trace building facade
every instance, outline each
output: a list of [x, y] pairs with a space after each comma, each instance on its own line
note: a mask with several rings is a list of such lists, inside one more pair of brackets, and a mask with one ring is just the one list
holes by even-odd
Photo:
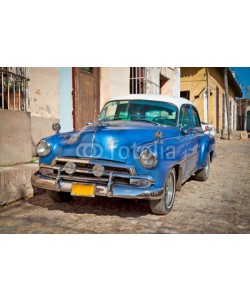
[[180, 90], [180, 68], [156, 67], [97, 67], [51, 68], [1, 67], [0, 72], [0, 165], [9, 165], [31, 161], [32, 155], [36, 156], [36, 145], [41, 138], [53, 134], [51, 126], [55, 122], [61, 122], [62, 132], [77, 130], [83, 127], [85, 122], [96, 121], [101, 108], [112, 97], [133, 93], [154, 94], [161, 94], [179, 96]]
[[67, 99], [60, 98], [60, 105], [61, 109], [65, 108], [65, 103], [67, 103], [67, 111], [63, 111], [60, 115], [60, 119], [63, 131], [79, 129], [83, 126], [85, 122], [96, 121], [101, 108], [111, 98], [117, 96], [131, 94], [162, 94], [166, 95], [179, 96], [180, 92], [180, 68], [156, 67], [104, 67], [100, 68], [82, 67], [76, 68], [60, 68], [61, 77], [60, 82], [65, 81], [60, 86], [60, 90], [72, 85], [72, 96], [68, 93]]
[[[219, 133], [221, 129], [228, 129], [228, 124], [226, 106], [225, 96], [224, 73], [224, 68], [208, 67], [183, 67], [181, 70], [181, 89], [180, 96], [186, 98], [195, 103], [200, 113], [201, 119], [206, 122], [213, 124], [216, 129], [217, 133]], [[237, 103], [235, 98], [243, 96], [241, 90], [231, 71], [227, 67], [229, 92], [229, 115], [231, 126], [231, 130], [237, 130]]]
[[248, 98], [242, 98], [238, 99], [237, 100], [237, 113], [238, 119], [237, 126], [237, 130], [245, 130], [249, 132], [250, 132], [250, 99]]

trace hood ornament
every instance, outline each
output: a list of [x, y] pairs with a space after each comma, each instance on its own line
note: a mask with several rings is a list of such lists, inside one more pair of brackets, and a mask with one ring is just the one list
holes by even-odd
[[161, 141], [159, 140], [163, 138], [163, 132], [159, 130], [159, 131], [156, 132], [154, 136], [158, 141], [159, 142]]
[[59, 134], [59, 132], [61, 128], [60, 123], [55, 123], [52, 125], [52, 129], [57, 133], [55, 134]]

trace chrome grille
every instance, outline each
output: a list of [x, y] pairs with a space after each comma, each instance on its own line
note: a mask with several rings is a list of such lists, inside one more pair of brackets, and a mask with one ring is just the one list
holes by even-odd
[[52, 163], [52, 166], [60, 167], [64, 167], [65, 163], [69, 161], [74, 162], [76, 165], [76, 169], [81, 173], [92, 173], [93, 166], [98, 163], [99, 164], [103, 165], [105, 169], [105, 172], [109, 173], [112, 172], [122, 174], [136, 175], [136, 170], [132, 167], [124, 167], [119, 163], [110, 162], [98, 160], [93, 160], [93, 161], [85, 159], [78, 159], [67, 157], [63, 157], [65, 158], [55, 158]]
[[[82, 173], [92, 173], [92, 171], [94, 164], [82, 163], [71, 160], [76, 164], [76, 169]], [[102, 164], [104, 167], [106, 172], [117, 172], [121, 174], [128, 174], [132, 175], [129, 169], [125, 168], [119, 168], [110, 166], [106, 166]], [[55, 164], [56, 167], [64, 167], [65, 163], [66, 163], [65, 161], [61, 161], [57, 160]]]
[[[125, 184], [129, 184], [129, 180], [130, 176], [136, 175], [136, 171], [133, 167], [127, 166], [123, 166], [119, 163], [96, 160], [78, 159], [70, 157], [65, 157], [61, 158], [55, 158], [52, 163], [52, 166], [54, 170], [54, 174], [50, 177], [56, 178], [59, 168], [63, 168], [66, 162], [70, 161], [76, 163], [76, 170], [74, 174], [68, 175], [63, 169], [61, 172], [61, 178], [67, 181], [92, 182], [90, 183], [102, 183], [107, 184], [109, 180], [110, 173], [112, 172], [114, 175], [114, 183]], [[92, 171], [93, 167], [96, 163], [101, 164], [105, 169], [104, 174], [99, 178], [94, 175]]]

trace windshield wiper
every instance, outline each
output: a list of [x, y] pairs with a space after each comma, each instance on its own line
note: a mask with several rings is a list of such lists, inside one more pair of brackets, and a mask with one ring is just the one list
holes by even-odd
[[151, 123], [157, 125], [159, 125], [159, 123], [146, 119], [138, 118], [133, 118], [130, 120], [137, 121], [141, 121]]

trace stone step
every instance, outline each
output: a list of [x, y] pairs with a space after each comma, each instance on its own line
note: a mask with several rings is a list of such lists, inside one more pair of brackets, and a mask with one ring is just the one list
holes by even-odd
[[[246, 131], [232, 131], [230, 135], [230, 139], [234, 139], [238, 140], [242, 139], [245, 140], [249, 138], [250, 138], [250, 133], [249, 133]], [[225, 131], [224, 129], [223, 134], [224, 139], [227, 139], [228, 135], [228, 133], [226, 129]], [[217, 137], [219, 137], [218, 133], [216, 136]]]
[[2, 206], [23, 198], [28, 197], [33, 195], [33, 189], [31, 185], [31, 178], [32, 174], [38, 170], [38, 163], [29, 163], [25, 164], [20, 164], [13, 166], [4, 167], [0, 167], [0, 206]]

